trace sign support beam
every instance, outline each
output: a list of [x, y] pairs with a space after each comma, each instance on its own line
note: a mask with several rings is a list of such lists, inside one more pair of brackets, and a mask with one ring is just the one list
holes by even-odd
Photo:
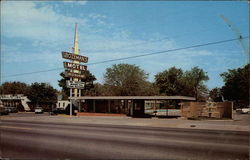
[[95, 100], [93, 100], [93, 112], [95, 113], [96, 108], [95, 107]]
[[[69, 78], [71, 80], [67, 80], [66, 83], [66, 87], [69, 88], [70, 88], [70, 117], [72, 117], [72, 112], [75, 112], [72, 107], [73, 103], [77, 104], [78, 102], [76, 101], [72, 101], [74, 100], [73, 97], [80, 97], [81, 95], [81, 89], [83, 89], [85, 88], [85, 84], [86, 78], [85, 71], [87, 71], [87, 67], [86, 65], [82, 65], [80, 64], [81, 62], [86, 63], [88, 62], [88, 57], [83, 56], [79, 55], [80, 49], [79, 51], [78, 44], [78, 37], [77, 22], [75, 25], [75, 29], [74, 46], [72, 49], [72, 51], [73, 53], [63, 51], [62, 53], [62, 57], [65, 59], [67, 59], [71, 61], [69, 62], [63, 62], [65, 70], [64, 75], [65, 73], [65, 77]], [[81, 102], [79, 102], [79, 107], [79, 111], [81, 111]]]
[[72, 117], [72, 98], [71, 100], [72, 96], [72, 88], [70, 88], [70, 117]]
[[110, 114], [111, 111], [110, 100], [108, 100], [108, 111]]

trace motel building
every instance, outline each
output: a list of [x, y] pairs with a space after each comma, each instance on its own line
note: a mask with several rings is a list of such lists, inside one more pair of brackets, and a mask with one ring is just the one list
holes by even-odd
[[[70, 97], [74, 105], [74, 112], [78, 112], [77, 115], [82, 116], [87, 115], [84, 113], [110, 113], [110, 115], [121, 114], [133, 117], [150, 117], [154, 116], [161, 117], [181, 117], [193, 119], [215, 118], [216, 119], [233, 119], [233, 102], [228, 101], [224, 102], [195, 102], [195, 97], [179, 96], [83, 96], [79, 97]], [[61, 109], [65, 109], [71, 103], [68, 101], [62, 100], [57, 102], [57, 107]]]
[[[181, 116], [180, 109], [180, 104], [184, 102], [194, 101], [195, 99], [194, 97], [178, 96], [83, 96], [79, 97], [72, 97], [73, 104], [77, 107], [78, 112], [82, 112], [103, 113], [109, 113], [126, 114], [127, 116], [138, 117], [143, 117], [155, 115], [156, 116]], [[176, 104], [177, 105], [169, 105], [169, 102]]]

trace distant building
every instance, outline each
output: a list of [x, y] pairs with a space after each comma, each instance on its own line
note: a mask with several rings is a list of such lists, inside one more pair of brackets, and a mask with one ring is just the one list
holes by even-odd
[[56, 104], [56, 109], [62, 110], [66, 109], [66, 107], [71, 103], [67, 100], [58, 100]]
[[17, 109], [19, 111], [29, 111], [31, 110], [29, 104], [28, 106], [28, 102], [30, 102], [30, 101], [27, 97], [22, 94], [13, 95], [9, 94], [4, 94], [6, 95], [0, 95], [0, 100], [1, 100], [4, 107], [9, 107]]

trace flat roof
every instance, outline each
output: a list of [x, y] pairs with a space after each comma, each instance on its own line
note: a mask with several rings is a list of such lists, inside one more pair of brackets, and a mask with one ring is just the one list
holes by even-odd
[[83, 100], [189, 100], [194, 101], [195, 99], [194, 97], [182, 96], [83, 96], [79, 97], [73, 97], [68, 99]]

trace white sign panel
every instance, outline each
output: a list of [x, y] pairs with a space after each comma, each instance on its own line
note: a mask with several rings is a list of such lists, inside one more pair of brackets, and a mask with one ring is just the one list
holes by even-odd
[[66, 86], [69, 88], [75, 88], [80, 89], [84, 89], [85, 85], [85, 83], [83, 82], [77, 81], [73, 81], [67, 80], [66, 82]]

